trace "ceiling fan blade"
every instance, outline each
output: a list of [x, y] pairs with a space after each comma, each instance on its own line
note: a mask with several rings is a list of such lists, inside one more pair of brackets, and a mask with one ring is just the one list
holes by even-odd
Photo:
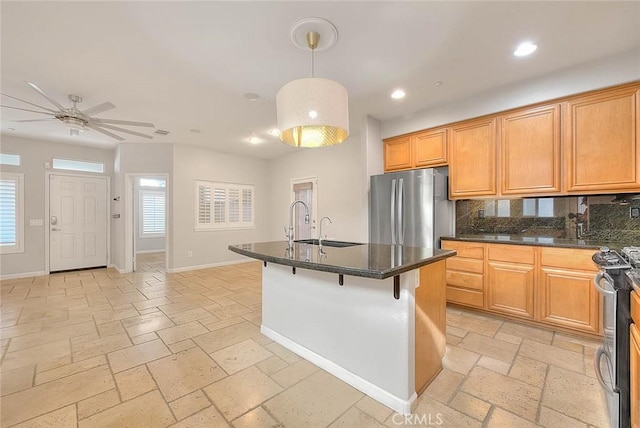
[[102, 133], [119, 141], [121, 141], [125, 140], [124, 138], [105, 130], [91, 124], [90, 123], [87, 127], [96, 131]]
[[41, 95], [51, 102], [55, 106], [62, 111], [63, 111], [67, 110], [63, 106], [48, 95], [41, 89], [35, 84], [30, 82], [25, 82]]
[[123, 128], [113, 126], [105, 124], [92, 124], [96, 127], [105, 128], [120, 132], [126, 133], [137, 136], [150, 139], [153, 139], [153, 136], [133, 131], [128, 130]]
[[91, 120], [97, 123], [112, 124], [124, 125], [133, 126], [150, 127], [154, 127], [154, 123], [126, 121], [124, 120], [107, 119], [91, 118]]
[[0, 107], [15, 109], [23, 111], [32, 112], [42, 114], [50, 115], [54, 115], [53, 113], [38, 111], [27, 109], [10, 106], [2, 105], [0, 105]]
[[56, 118], [48, 118], [44, 119], [37, 119], [25, 120], [21, 120], [11, 121], [14, 122], [41, 122], [55, 120], [59, 120]]
[[57, 111], [26, 101], [12, 96], [7, 94], [1, 93], [0, 94], [0, 95], [19, 101], [42, 109], [55, 114]]
[[112, 109], [116, 107], [116, 106], [109, 102], [105, 102], [87, 109], [81, 112], [88, 116], [89, 116], [107, 111]]

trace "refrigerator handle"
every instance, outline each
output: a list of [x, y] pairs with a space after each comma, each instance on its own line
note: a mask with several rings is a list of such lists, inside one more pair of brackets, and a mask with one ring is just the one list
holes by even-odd
[[400, 177], [399, 181], [398, 200], [398, 243], [403, 246], [404, 242], [404, 222], [403, 215], [404, 217], [403, 208], [403, 185], [404, 179]]
[[395, 222], [396, 200], [396, 179], [392, 179], [391, 188], [392, 186], [391, 193], [391, 244], [394, 245], [396, 244], [396, 235]]

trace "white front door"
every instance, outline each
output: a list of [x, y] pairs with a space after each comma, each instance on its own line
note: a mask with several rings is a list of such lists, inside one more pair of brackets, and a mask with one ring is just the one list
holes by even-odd
[[88, 177], [57, 175], [52, 174], [49, 181], [50, 191], [50, 215], [49, 219], [50, 237], [50, 272], [92, 267], [107, 266], [107, 179], [100, 177]]

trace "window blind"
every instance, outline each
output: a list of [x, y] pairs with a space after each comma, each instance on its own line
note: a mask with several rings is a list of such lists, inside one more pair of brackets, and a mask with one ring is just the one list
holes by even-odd
[[142, 235], [157, 234], [165, 234], [165, 192], [143, 191], [141, 193], [142, 215]]
[[0, 245], [16, 245], [18, 240], [17, 231], [17, 179], [8, 179], [2, 178], [0, 181]]
[[196, 186], [197, 199], [196, 204], [196, 230], [215, 229], [249, 228], [254, 227], [254, 197], [255, 191], [253, 186], [240, 184], [197, 181]]

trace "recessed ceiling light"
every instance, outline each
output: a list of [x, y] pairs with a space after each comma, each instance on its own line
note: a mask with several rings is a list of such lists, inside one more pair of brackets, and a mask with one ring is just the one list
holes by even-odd
[[258, 94], [252, 93], [245, 93], [243, 97], [250, 101], [256, 101], [260, 99], [260, 97]]
[[6, 128], [10, 131], [14, 131], [16, 129], [12, 127], [8, 127], [10, 128]]
[[202, 132], [198, 129], [189, 129], [189, 132], [198, 134]]
[[275, 128], [274, 128], [268, 131], [269, 134], [275, 137], [281, 136], [280, 135], [281, 133], [279, 129]]
[[533, 53], [537, 49], [537, 45], [530, 42], [521, 42], [513, 53], [514, 55], [518, 57], [522, 57], [527, 56]]
[[246, 140], [250, 143], [253, 144], [258, 144], [262, 142], [263, 140], [255, 135], [255, 133], [251, 133], [250, 137]]
[[397, 89], [391, 94], [391, 98], [396, 99], [401, 99], [405, 97], [406, 95], [405, 91], [401, 89]]
[[433, 84], [436, 86], [440, 86], [445, 82], [441, 81], [435, 81]]

